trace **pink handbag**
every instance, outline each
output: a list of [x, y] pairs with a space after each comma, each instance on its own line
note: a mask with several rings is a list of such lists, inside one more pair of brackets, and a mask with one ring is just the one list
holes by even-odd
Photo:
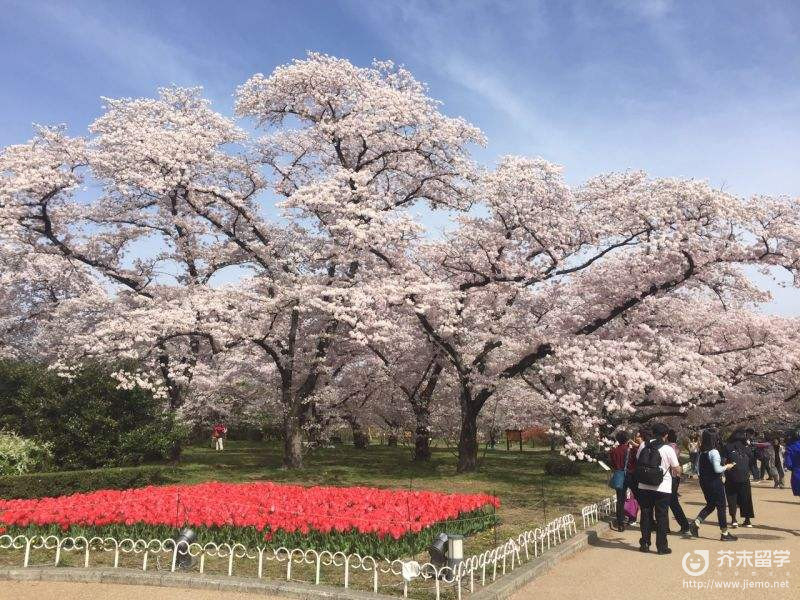
[[636, 520], [639, 510], [639, 505], [636, 499], [632, 496], [625, 500], [624, 507], [624, 511], [627, 516], [631, 519]]

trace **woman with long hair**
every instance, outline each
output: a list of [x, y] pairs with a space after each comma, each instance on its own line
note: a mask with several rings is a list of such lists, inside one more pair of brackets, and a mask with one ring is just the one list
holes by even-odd
[[699, 537], [699, 525], [716, 509], [721, 533], [721, 541], [736, 541], [736, 537], [729, 533], [727, 528], [726, 509], [726, 494], [722, 479], [722, 474], [734, 468], [734, 464], [722, 465], [719, 449], [719, 434], [716, 429], [710, 428], [703, 431], [701, 437], [700, 454], [698, 460], [698, 473], [700, 485], [707, 504], [701, 509], [697, 517], [690, 525], [691, 535]]
[[746, 430], [737, 428], [731, 435], [723, 450], [724, 462], [735, 466], [725, 475], [725, 488], [731, 521], [730, 526], [734, 528], [738, 527], [737, 512], [741, 514], [743, 527], [752, 527], [751, 519], [755, 517], [749, 473], [752, 469], [750, 462], [752, 456]]

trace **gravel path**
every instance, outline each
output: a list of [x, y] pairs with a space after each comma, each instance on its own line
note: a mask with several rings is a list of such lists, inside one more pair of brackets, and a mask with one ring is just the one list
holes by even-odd
[[[554, 600], [585, 600], [599, 598], [660, 598], [673, 600], [704, 599], [731, 600], [757, 598], [761, 600], [787, 600], [800, 598], [800, 499], [793, 497], [790, 490], [773, 489], [771, 483], [760, 483], [753, 486], [755, 509], [754, 528], [739, 528], [731, 531], [740, 538], [738, 542], [721, 542], [715, 514], [700, 528], [700, 539], [685, 539], [675, 534], [670, 536], [671, 555], [644, 554], [638, 551], [639, 529], [630, 529], [623, 533], [611, 532], [587, 549], [566, 560], [550, 572], [516, 593], [512, 600], [543, 598]], [[694, 577], [686, 574], [682, 566], [684, 554], [706, 549], [709, 553], [709, 568], [704, 574]], [[703, 502], [699, 487], [693, 481], [681, 486], [681, 499], [685, 512], [690, 519], [697, 515]], [[761, 554], [762, 565], [755, 564], [756, 552], [772, 554], [776, 550], [789, 551], [789, 562], [779, 568], [770, 557], [771, 566], [767, 566], [765, 554]], [[719, 564], [719, 551], [734, 551], [733, 564]], [[672, 518], [671, 529], [678, 530], [677, 524]], [[699, 556], [696, 564], [703, 565]], [[753, 587], [744, 588], [744, 582]], [[707, 586], [698, 590], [697, 585]]]

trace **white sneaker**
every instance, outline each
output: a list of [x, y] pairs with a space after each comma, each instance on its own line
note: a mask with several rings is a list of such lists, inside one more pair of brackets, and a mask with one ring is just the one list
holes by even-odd
[[731, 528], [736, 528], [738, 527], [738, 523], [735, 521], [734, 521], [729, 524], [730, 529]]

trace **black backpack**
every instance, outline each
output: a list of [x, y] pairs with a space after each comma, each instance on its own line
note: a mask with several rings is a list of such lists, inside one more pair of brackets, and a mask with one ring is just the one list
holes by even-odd
[[659, 449], [664, 443], [655, 443], [647, 442], [637, 458], [636, 469], [635, 473], [638, 483], [657, 486], [661, 484], [666, 473], [661, 469], [662, 457]]
[[741, 483], [749, 480], [750, 468], [750, 453], [748, 449], [736, 444], [731, 444], [726, 447], [725, 452], [725, 457], [729, 463], [734, 462], [736, 466], [726, 472], [726, 478], [733, 482]]

